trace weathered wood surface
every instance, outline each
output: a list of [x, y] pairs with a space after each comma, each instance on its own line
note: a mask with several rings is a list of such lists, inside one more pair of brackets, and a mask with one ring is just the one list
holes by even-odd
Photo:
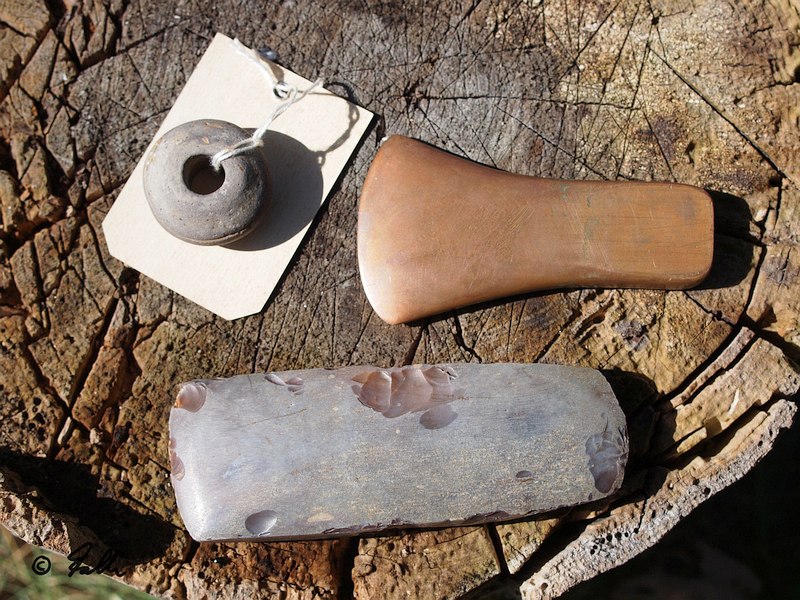
[[[525, 598], [550, 598], [647, 548], [699, 503], [746, 472], [792, 420], [798, 386], [800, 257], [797, 223], [800, 216], [800, 85], [800, 17], [795, 3], [652, 2], [422, 2], [405, 10], [375, 3], [263, 3], [57, 2], [0, 2], [0, 195], [3, 227], [0, 239], [0, 519], [27, 540], [65, 553], [86, 541], [118, 553], [121, 579], [160, 596], [334, 598], [455, 598], [497, 583]], [[167, 417], [173, 384], [198, 377], [324, 366], [470, 361], [558, 362], [607, 369], [623, 401], [632, 433], [632, 459], [623, 488], [613, 500], [527, 522], [318, 542], [255, 544], [195, 544], [182, 529], [168, 481]], [[563, 178], [664, 180], [693, 184], [714, 191], [717, 230], [715, 263], [708, 283], [690, 292], [588, 290], [540, 294], [466, 310], [408, 326], [386, 326], [372, 312], [361, 289], [356, 266], [355, 221], [358, 190], [383, 133], [402, 133], [510, 172]], [[215, 31], [277, 49], [284, 64], [310, 76], [326, 75], [331, 87], [384, 117], [358, 153], [265, 312], [228, 324], [109, 258], [99, 223]]]

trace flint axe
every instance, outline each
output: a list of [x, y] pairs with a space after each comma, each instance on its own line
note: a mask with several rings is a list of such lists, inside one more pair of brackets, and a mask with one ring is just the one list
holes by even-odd
[[623, 480], [628, 450], [627, 422], [610, 386], [598, 370], [545, 364], [448, 364], [407, 366], [387, 369], [364, 366], [245, 375], [232, 378], [193, 381], [181, 385], [169, 418], [169, 451], [172, 482], [183, 521], [194, 540], [271, 540], [325, 538], [393, 528], [469, 524], [511, 519], [602, 498], [616, 492]]
[[706, 191], [692, 186], [666, 183], [555, 180], [517, 175], [480, 165], [412, 139], [394, 135], [382, 145], [368, 172], [359, 204], [357, 238], [359, 268], [365, 292], [378, 316], [393, 325], [488, 300], [540, 290], [575, 287], [683, 289], [695, 286], [709, 274], [713, 255], [713, 205]]

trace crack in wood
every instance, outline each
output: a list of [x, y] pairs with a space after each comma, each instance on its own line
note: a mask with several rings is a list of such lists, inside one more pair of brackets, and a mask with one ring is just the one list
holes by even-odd
[[453, 329], [452, 333], [457, 346], [470, 357], [476, 359], [480, 363], [484, 362], [480, 355], [476, 352], [474, 348], [469, 346], [464, 339], [460, 319], [458, 314], [453, 315]]
[[427, 335], [429, 321], [426, 321], [425, 323], [419, 326], [417, 334], [415, 335], [400, 364], [396, 364], [395, 366], [405, 366], [414, 364], [416, 355], [423, 335]]
[[491, 541], [496, 561], [500, 568], [500, 572], [499, 576], [501, 577], [510, 575], [509, 567], [505, 559], [505, 555], [503, 549], [503, 545], [496, 527], [495, 523], [490, 523], [484, 526]]

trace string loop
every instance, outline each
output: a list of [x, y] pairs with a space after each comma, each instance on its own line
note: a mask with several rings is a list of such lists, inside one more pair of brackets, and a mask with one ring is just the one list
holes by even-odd
[[293, 85], [281, 80], [277, 80], [271, 68], [253, 51], [242, 44], [238, 39], [234, 39], [233, 43], [236, 50], [256, 65], [271, 83], [273, 87], [273, 92], [282, 102], [274, 109], [265, 122], [254, 132], [252, 136], [232, 146], [222, 149], [211, 157], [211, 165], [215, 170], [219, 170], [223, 161], [261, 147], [264, 142], [263, 138], [272, 122], [294, 104], [300, 101], [308, 94], [318, 87], [324, 84], [324, 78], [319, 78], [309, 87], [301, 92]]

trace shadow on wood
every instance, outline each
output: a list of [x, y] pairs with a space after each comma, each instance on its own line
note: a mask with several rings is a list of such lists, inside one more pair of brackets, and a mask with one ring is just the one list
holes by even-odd
[[715, 289], [731, 287], [740, 283], [751, 272], [754, 247], [758, 242], [752, 238], [749, 228], [752, 220], [749, 207], [743, 199], [726, 193], [712, 190], [706, 190], [712, 198], [714, 210], [714, 255], [711, 270], [707, 278], [694, 289]]
[[647, 452], [657, 419], [657, 415], [653, 407], [659, 396], [654, 382], [641, 374], [623, 371], [618, 369], [600, 371], [609, 383], [626, 417], [629, 437], [629, 459], [626, 471], [626, 476], [633, 472], [638, 458]]
[[661, 542], [620, 567], [579, 585], [563, 597], [574, 600], [603, 597], [662, 599], [685, 596], [686, 590], [692, 590], [696, 597], [722, 597], [742, 600], [753, 598], [795, 598], [800, 587], [800, 574], [796, 568], [800, 555], [796, 533], [800, 527], [800, 517], [795, 509], [800, 498], [800, 488], [796, 485], [800, 472], [796, 458], [800, 449], [800, 423], [796, 423], [777, 439], [773, 452], [738, 482], [707, 501], [667, 534]]
[[[104, 544], [120, 558], [120, 562], [131, 564], [143, 563], [162, 556], [173, 539], [175, 530], [171, 525], [153, 516], [141, 514], [128, 506], [111, 498], [99, 497], [102, 493], [100, 481], [85, 465], [62, 462], [46, 458], [28, 456], [0, 447], [0, 471], [11, 474], [7, 484], [17, 481], [21, 489], [10, 489], [13, 493], [24, 494], [34, 487], [41, 494], [43, 510], [75, 520], [78, 526], [87, 528]], [[100, 557], [93, 553], [81, 562], [92, 566], [92, 560]]]

